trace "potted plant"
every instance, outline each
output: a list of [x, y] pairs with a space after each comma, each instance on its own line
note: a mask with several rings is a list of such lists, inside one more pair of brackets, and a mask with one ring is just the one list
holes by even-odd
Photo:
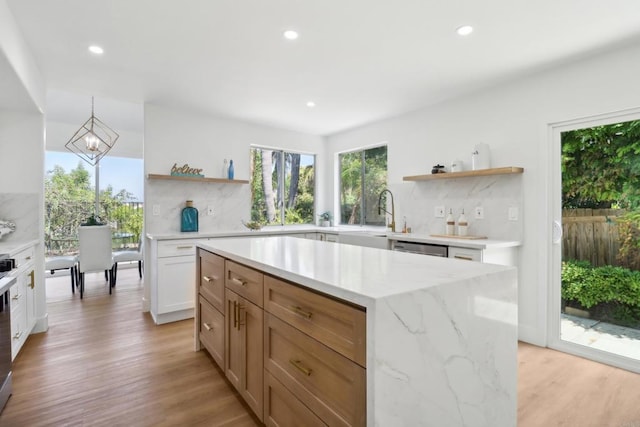
[[325, 211], [318, 215], [320, 219], [320, 226], [325, 227], [329, 227], [332, 216], [330, 211]]
[[106, 223], [101, 220], [97, 215], [93, 214], [87, 218], [86, 222], [85, 222], [80, 225], [85, 226], [92, 226], [105, 225]]

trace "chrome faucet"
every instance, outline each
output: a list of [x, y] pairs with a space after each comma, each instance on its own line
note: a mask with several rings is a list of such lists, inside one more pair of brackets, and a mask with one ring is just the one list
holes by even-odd
[[[378, 204], [378, 214], [381, 215], [383, 210], [386, 213], [391, 215], [391, 222], [387, 226], [392, 230], [390, 231], [395, 232], [395, 208], [393, 196], [392, 192], [388, 189], [384, 189], [379, 195]], [[384, 193], [388, 193], [391, 197], [391, 212], [387, 211], [386, 209], [382, 209], [381, 203]]]

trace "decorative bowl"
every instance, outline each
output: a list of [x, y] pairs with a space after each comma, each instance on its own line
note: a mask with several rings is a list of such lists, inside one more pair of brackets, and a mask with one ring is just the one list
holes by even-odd
[[254, 231], [259, 230], [262, 228], [262, 224], [256, 221], [250, 221], [248, 222], [242, 221], [242, 224], [247, 228], [250, 230]]

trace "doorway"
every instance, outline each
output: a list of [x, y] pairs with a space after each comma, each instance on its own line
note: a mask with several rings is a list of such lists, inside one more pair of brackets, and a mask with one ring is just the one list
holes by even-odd
[[640, 168], [640, 109], [636, 109], [551, 125], [552, 179], [551, 203], [553, 224], [552, 246], [550, 251], [551, 281], [549, 296], [549, 347], [640, 373], [640, 265], [636, 265], [640, 259], [640, 177], [635, 168]]

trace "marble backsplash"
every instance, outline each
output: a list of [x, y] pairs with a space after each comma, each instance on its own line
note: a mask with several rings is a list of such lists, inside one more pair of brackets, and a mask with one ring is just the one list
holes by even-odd
[[[145, 232], [156, 234], [171, 234], [180, 232], [180, 215], [186, 200], [193, 200], [194, 206], [199, 212], [199, 231], [206, 232], [244, 230], [241, 220], [250, 221], [251, 194], [249, 185], [199, 182], [166, 181], [160, 180], [147, 180], [145, 191]], [[210, 206], [214, 208], [214, 216], [208, 216], [206, 210]], [[159, 215], [153, 216], [154, 205], [158, 207]]]
[[[412, 228], [412, 233], [429, 234], [444, 234], [446, 215], [451, 208], [456, 222], [463, 208], [469, 224], [468, 235], [486, 236], [493, 239], [506, 240], [522, 240], [522, 177], [518, 175], [502, 175], [432, 181], [408, 182], [388, 186], [394, 195], [396, 214], [396, 231], [402, 230], [404, 218], [406, 215], [407, 226]], [[510, 206], [518, 209], [518, 221], [507, 220]], [[445, 207], [445, 218], [436, 218], [433, 212], [438, 205]], [[482, 207], [484, 211], [484, 219], [474, 219], [474, 207]]]
[[14, 222], [17, 226], [15, 231], [2, 237], [3, 242], [35, 240], [39, 238], [40, 230], [38, 230], [39, 218], [39, 209], [38, 207], [39, 195], [34, 193], [0, 193], [0, 219]]

